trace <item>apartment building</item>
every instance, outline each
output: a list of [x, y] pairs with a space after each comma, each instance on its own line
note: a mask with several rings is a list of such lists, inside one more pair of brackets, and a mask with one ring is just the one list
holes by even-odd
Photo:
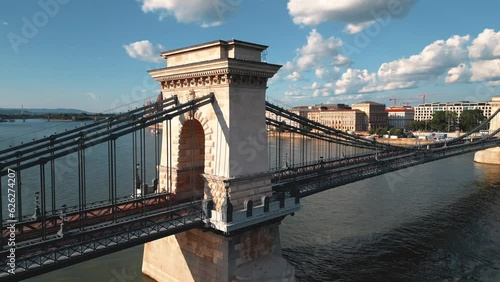
[[478, 109], [483, 111], [484, 116], [488, 117], [492, 114], [491, 111], [491, 105], [487, 102], [477, 102], [461, 101], [456, 102], [440, 102], [420, 104], [414, 108], [414, 120], [420, 121], [431, 120], [434, 113], [438, 111], [449, 111], [457, 113], [459, 120], [461, 113], [465, 110], [471, 110]]
[[364, 123], [367, 124], [367, 129], [365, 130], [382, 128], [387, 128], [388, 124], [388, 114], [386, 111], [386, 105], [371, 101], [366, 101], [355, 104], [353, 104], [352, 107], [353, 110], [360, 110], [366, 114]]
[[359, 110], [312, 110], [307, 113], [307, 118], [330, 127], [340, 130], [345, 131], [367, 131], [366, 114]]
[[391, 129], [393, 127], [398, 128], [409, 129], [410, 125], [411, 122], [414, 121], [414, 110], [412, 107], [404, 106], [392, 106], [385, 110], [387, 111], [388, 117], [388, 125]]

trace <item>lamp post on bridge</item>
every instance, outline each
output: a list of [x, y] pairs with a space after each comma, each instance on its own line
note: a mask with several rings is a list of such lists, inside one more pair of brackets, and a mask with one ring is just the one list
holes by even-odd
[[138, 196], [138, 191], [140, 191], [141, 187], [141, 179], [139, 173], [140, 168], [140, 164], [138, 162], [136, 165], [135, 186], [136, 191], [135, 196]]
[[32, 218], [34, 220], [39, 219], [37, 218], [41, 215], [40, 206], [40, 194], [39, 192], [35, 192], [35, 210], [33, 215]]
[[61, 208], [59, 217], [61, 221], [60, 226], [60, 228], [56, 235], [59, 237], [63, 237], [64, 236], [65, 226], [64, 228], [66, 221], [66, 207], [67, 207], [64, 203], [62, 206], [62, 210]]

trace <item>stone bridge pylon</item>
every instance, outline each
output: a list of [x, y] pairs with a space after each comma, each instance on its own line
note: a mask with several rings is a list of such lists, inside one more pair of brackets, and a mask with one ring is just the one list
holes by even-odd
[[[476, 152], [474, 157], [474, 161], [476, 162], [490, 164], [495, 164], [500, 165], [500, 147], [496, 147], [494, 148], [488, 149]], [[490, 126], [489, 130], [490, 134], [500, 128], [500, 114], [497, 114], [490, 122]], [[500, 107], [500, 96], [492, 96], [490, 104], [492, 106], [491, 113], [495, 113]]]
[[206, 219], [207, 230], [195, 229], [147, 243], [144, 250], [143, 273], [159, 281], [294, 281], [294, 268], [281, 257], [279, 225], [283, 217], [300, 209], [298, 199], [288, 196], [277, 200], [273, 198], [271, 179], [267, 171], [269, 167], [268, 160], [265, 102], [267, 82], [282, 66], [261, 61], [261, 54], [268, 46], [235, 40], [225, 41], [219, 40], [161, 53], [167, 62], [167, 67], [149, 71], [150, 75], [160, 83], [163, 97], [177, 96], [181, 104], [213, 92], [214, 98], [213, 103], [164, 122], [160, 171], [160, 189], [170, 190], [180, 199], [203, 195], [205, 209], [208, 215]]

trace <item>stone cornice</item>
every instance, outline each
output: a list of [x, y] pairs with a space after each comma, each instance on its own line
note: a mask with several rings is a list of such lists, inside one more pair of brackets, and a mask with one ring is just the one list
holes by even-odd
[[281, 65], [269, 64], [261, 62], [246, 61], [237, 59], [226, 58], [224, 59], [219, 59], [178, 66], [152, 70], [148, 71], [153, 78], [158, 81], [162, 81], [193, 78], [216, 75], [233, 74], [253, 76], [265, 78], [270, 78], [278, 71]]
[[275, 73], [265, 72], [254, 71], [239, 69], [231, 69], [223, 68], [219, 69], [207, 71], [203, 71], [183, 74], [170, 75], [166, 76], [155, 77], [155, 80], [160, 81], [178, 80], [182, 79], [186, 79], [199, 78], [208, 76], [227, 75], [232, 75], [253, 76], [263, 78], [268, 78], [272, 77]]
[[253, 87], [263, 88], [267, 86], [267, 79], [273, 76], [279, 69], [280, 65], [269, 64], [261, 62], [257, 62], [226, 58], [185, 65], [153, 70], [149, 71], [150, 75], [161, 84], [162, 90], [178, 88], [207, 86], [222, 85], [227, 85]]
[[209, 174], [201, 174], [204, 179], [209, 183], [223, 183], [229, 179], [226, 177]]

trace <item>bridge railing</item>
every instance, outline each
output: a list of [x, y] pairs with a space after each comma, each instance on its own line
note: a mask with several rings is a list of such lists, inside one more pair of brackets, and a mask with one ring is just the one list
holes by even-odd
[[289, 120], [297, 123], [305, 127], [323, 132], [329, 135], [336, 136], [350, 142], [354, 145], [354, 144], [361, 145], [363, 144], [370, 147], [375, 148], [388, 148], [404, 150], [407, 148], [401, 147], [379, 142], [375, 140], [370, 140], [364, 139], [354, 134], [350, 134], [346, 132], [330, 127], [318, 122], [313, 121], [272, 104], [266, 101], [266, 110], [284, 119], [285, 120]]
[[[59, 158], [75, 152], [81, 149], [86, 149], [111, 140], [115, 140], [120, 137], [146, 128], [185, 113], [192, 110], [196, 107], [200, 107], [213, 102], [213, 93], [186, 103], [146, 116], [134, 114], [127, 114], [124, 118], [124, 123], [121, 121], [119, 126], [106, 126], [105, 130], [94, 132], [81, 131], [78, 135], [78, 139], [71, 138], [60, 141], [53, 137], [49, 139], [58, 141], [58, 143], [49, 143], [51, 146], [45, 146], [37, 150], [31, 149], [28, 151], [20, 153], [12, 153], [0, 159], [0, 176], [4, 176], [8, 174], [6, 170], [7, 166], [16, 171], [31, 167], [50, 160]], [[32, 154], [26, 155], [28, 153]]]
[[[29, 242], [24, 245], [20, 244], [16, 250], [16, 259], [12, 266], [5, 262], [0, 270], [0, 279], [15, 277], [17, 281], [59, 268], [130, 247], [138, 245], [197, 227], [203, 227], [203, 221], [204, 215], [201, 209], [201, 201], [157, 213], [147, 214], [138, 220], [132, 216], [113, 223], [104, 222], [82, 231], [65, 233], [63, 237], [53, 236], [42, 242]], [[6, 251], [1, 251], [0, 256], [7, 257]], [[11, 269], [16, 270], [13, 276]]]
[[[478, 132], [479, 129], [484, 127], [485, 126], [494, 118], [500, 113], [500, 109], [499, 109], [496, 111], [485, 120], [475, 127], [461, 136], [450, 141], [453, 142], [457, 142], [467, 138], [474, 133]], [[499, 132], [490, 135], [493, 136], [495, 135]]]
[[[146, 128], [168, 120], [213, 102], [214, 94], [210, 94], [179, 105], [175, 97], [101, 121], [15, 147], [2, 151], [0, 158], [0, 189], [5, 176], [15, 180], [9, 186], [16, 196], [15, 207], [5, 220], [4, 209], [0, 210], [0, 218], [2, 222], [2, 235], [0, 239], [0, 250], [6, 246], [6, 236], [13, 232], [17, 234], [18, 242], [27, 241], [33, 242], [34, 238], [40, 238], [41, 242], [49, 244], [48, 238], [64, 235], [68, 232], [90, 230], [98, 221], [108, 221], [115, 223], [134, 214], [136, 222], [149, 213], [157, 213], [172, 206], [172, 197], [169, 191], [147, 195], [146, 185], [141, 185], [141, 179], [146, 179], [145, 132]], [[107, 200], [88, 201], [88, 156], [85, 150], [107, 142], [108, 182], [102, 186], [93, 189], [108, 188]], [[137, 168], [133, 177], [136, 187], [130, 183], [131, 193], [126, 197], [118, 197], [117, 184], [117, 149], [116, 140], [124, 136], [132, 136], [132, 147], [133, 161], [130, 165], [130, 169]], [[78, 183], [61, 190], [61, 183], [57, 182], [58, 173], [54, 162], [71, 155], [75, 157], [75, 167], [71, 171]], [[72, 188], [76, 190], [78, 205], [71, 206], [56, 204], [56, 193]], [[154, 139], [154, 168], [159, 167], [159, 134]], [[26, 195], [32, 190], [36, 203], [27, 205], [29, 209], [25, 209]], [[0, 202], [3, 206], [7, 199], [3, 198], [5, 193], [0, 193]], [[16, 223], [14, 229], [10, 228], [13, 219]], [[136, 194], [136, 188], [140, 188], [140, 193]], [[67, 181], [67, 176], [59, 178]], [[175, 204], [182, 203], [176, 200]]]
[[126, 123], [132, 119], [137, 119], [137, 116], [150, 115], [156, 113], [162, 109], [178, 104], [178, 100], [176, 96], [170, 98], [148, 105], [131, 110], [125, 113], [119, 114], [84, 125], [73, 129], [58, 133], [12, 147], [0, 150], [0, 162], [5, 162], [9, 159], [14, 158], [18, 158], [23, 155], [34, 152], [38, 150], [57, 145], [82, 137], [82, 131], [86, 136], [96, 132], [109, 129], [119, 124]]
[[439, 148], [427, 149], [411, 152], [380, 155], [376, 158], [369, 155], [349, 162], [338, 163], [332, 162], [331, 166], [319, 165], [279, 172], [273, 175], [273, 189], [277, 191], [286, 192], [290, 192], [292, 188], [298, 187], [300, 191], [300, 197], [308, 196], [316, 193], [343, 185], [379, 175], [409, 167], [463, 154], [485, 149], [495, 147], [500, 145], [500, 139], [496, 138], [486, 138], [481, 140], [477, 140], [469, 143], [457, 144]]
[[[163, 121], [167, 122], [167, 134], [171, 129], [170, 121], [174, 118], [213, 102], [215, 95], [211, 94], [180, 104], [175, 97], [100, 121], [4, 150], [0, 156], [0, 186], [6, 176], [15, 175], [16, 209], [15, 214], [9, 215], [10, 219], [4, 221], [4, 213], [0, 212], [2, 223], [2, 233], [0, 239], [0, 254], [5, 259], [9, 250], [6, 240], [10, 234], [16, 234], [16, 274], [16, 278], [55, 267], [115, 249], [146, 242], [170, 234], [202, 225], [204, 218], [201, 199], [192, 197], [188, 199], [175, 199], [170, 191], [156, 191], [152, 194], [147, 194], [146, 186], [142, 180], [146, 179], [146, 165], [151, 163], [158, 174], [160, 148], [159, 135], [155, 134], [146, 144], [146, 129]], [[88, 149], [101, 145], [103, 156], [102, 161], [108, 166], [102, 170], [103, 180], [96, 182], [100, 185], [89, 189], [89, 158], [94, 159], [99, 155], [90, 154]], [[59, 177], [55, 161], [66, 160], [68, 156], [73, 157], [74, 165], [71, 170], [72, 180], [65, 176]], [[119, 196], [118, 186], [121, 182], [117, 174], [118, 169], [134, 170], [134, 175], [120, 174], [132, 179], [124, 189], [129, 190], [126, 196]], [[68, 199], [56, 199], [56, 193], [69, 193], [70, 189], [78, 197], [71, 197], [72, 202], [78, 201], [78, 204], [60, 205]], [[103, 195], [107, 194], [104, 200], [87, 201], [88, 194], [93, 191]], [[31, 190], [35, 196], [35, 204], [24, 205], [27, 195], [31, 201]], [[120, 145], [124, 145], [121, 150], [131, 148], [126, 159], [120, 156]], [[151, 162], [146, 162], [146, 152], [154, 153], [154, 158], [148, 157]], [[118, 143], [126, 136], [133, 138], [125, 143]], [[0, 203], [5, 204], [4, 194], [0, 193]], [[133, 160], [126, 164], [118, 160]], [[6, 267], [0, 277], [9, 272]], [[154, 147], [153, 152], [145, 146]], [[13, 217], [16, 222], [12, 228]]]

